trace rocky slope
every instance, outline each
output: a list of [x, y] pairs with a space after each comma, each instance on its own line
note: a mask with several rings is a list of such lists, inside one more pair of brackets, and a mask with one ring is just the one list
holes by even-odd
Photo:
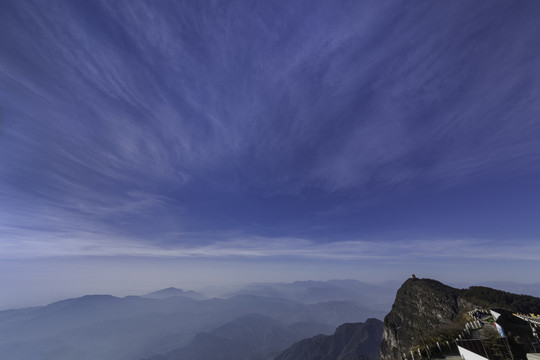
[[502, 308], [520, 312], [540, 312], [540, 299], [530, 296], [513, 294], [484, 287], [475, 286], [468, 289], [457, 289], [443, 284], [435, 280], [411, 278], [406, 281], [397, 292], [395, 301], [389, 314], [385, 316], [380, 353], [380, 360], [389, 360], [400, 359], [402, 353], [408, 353], [411, 347], [436, 339], [455, 338], [455, 333], [461, 329], [465, 320], [465, 313], [477, 307], [494, 308]]
[[176, 349], [164, 355], [158, 355], [148, 358], [147, 360], [256, 360], [271, 359], [293, 343], [307, 337], [322, 333], [331, 333], [333, 327], [323, 324], [303, 323], [287, 324], [259, 314], [248, 314], [223, 325], [209, 332], [202, 332], [196, 335], [192, 342], [187, 346]]
[[341, 325], [334, 334], [329, 336], [319, 335], [309, 339], [305, 339], [293, 345], [278, 356], [274, 360], [355, 360], [360, 359], [377, 360], [381, 341], [382, 323], [379, 319], [369, 319], [364, 323], [352, 323]]

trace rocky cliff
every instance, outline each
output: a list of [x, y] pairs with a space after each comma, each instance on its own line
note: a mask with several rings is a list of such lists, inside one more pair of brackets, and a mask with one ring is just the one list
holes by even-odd
[[513, 294], [484, 287], [475, 286], [468, 289], [457, 289], [443, 284], [435, 280], [411, 278], [406, 281], [397, 292], [395, 301], [389, 314], [385, 317], [384, 322], [380, 355], [380, 360], [390, 360], [401, 359], [403, 353], [409, 353], [411, 347], [425, 343], [447, 339], [454, 339], [462, 328], [466, 320], [466, 312], [478, 307], [493, 308], [501, 308], [519, 312], [540, 312], [540, 299], [530, 296]]
[[309, 339], [305, 339], [291, 346], [278, 356], [274, 360], [355, 360], [359, 359], [374, 360], [378, 359], [379, 350], [381, 341], [382, 323], [379, 319], [369, 319], [364, 323], [352, 323], [344, 324], [337, 328], [336, 332], [330, 336], [319, 335]]
[[408, 279], [398, 291], [391, 312], [385, 317], [383, 331], [380, 356], [380, 360], [389, 360], [400, 359], [402, 353], [407, 352], [410, 347], [421, 341], [422, 333], [450, 323], [455, 319], [459, 312], [460, 308], [458, 299], [460, 291], [434, 280], [426, 279]]

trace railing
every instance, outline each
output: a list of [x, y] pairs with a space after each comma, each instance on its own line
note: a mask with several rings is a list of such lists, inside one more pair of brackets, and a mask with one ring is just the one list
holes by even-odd
[[490, 360], [499, 360], [512, 359], [513, 356], [509, 350], [505, 339], [499, 338], [500, 339], [482, 340], [474, 340], [470, 339], [464, 340], [457, 340], [456, 342], [458, 346], [470, 351], [481, 356]]

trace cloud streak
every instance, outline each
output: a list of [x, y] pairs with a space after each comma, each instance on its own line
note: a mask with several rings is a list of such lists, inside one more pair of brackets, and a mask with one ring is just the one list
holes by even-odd
[[[319, 227], [320, 214], [338, 214], [332, 223], [340, 240], [363, 238], [367, 221], [358, 221], [380, 206], [391, 207], [404, 200], [379, 200], [391, 195], [425, 191], [438, 192], [499, 176], [518, 178], [538, 174], [540, 161], [540, 94], [540, 61], [537, 44], [539, 4], [512, 4], [496, 1], [489, 5], [457, 2], [434, 5], [426, 2], [412, 8], [401, 2], [312, 2], [300, 0], [285, 4], [250, 1], [204, 4], [185, 1], [136, 2], [128, 1], [77, 3], [62, 0], [49, 5], [31, 1], [4, 3], [0, 12], [0, 101], [5, 122], [0, 137], [0, 202], [2, 250], [10, 256], [62, 255], [243, 256], [290, 256], [322, 258], [395, 258], [396, 245], [414, 256], [415, 241], [410, 238], [397, 243], [384, 240], [332, 242], [310, 230]], [[246, 243], [226, 240], [229, 232], [247, 233]], [[217, 231], [224, 239], [223, 243], [203, 239], [207, 231]], [[434, 239], [433, 246], [456, 257], [458, 253]], [[380, 224], [391, 220], [381, 212], [371, 223]], [[470, 237], [490, 238], [490, 229]], [[421, 216], [413, 210], [404, 215], [414, 219]], [[519, 257], [516, 252], [509, 251], [507, 258]], [[433, 238], [444, 238], [443, 230]], [[196, 236], [170, 236], [177, 233]]]
[[[525, 55], [532, 50], [512, 44], [513, 54], [503, 63], [497, 62], [501, 40], [506, 44], [513, 40], [504, 30], [518, 21], [510, 17], [502, 27], [494, 25], [508, 10], [500, 5], [475, 22], [475, 29], [460, 29], [467, 20], [447, 20], [424, 42], [424, 32], [448, 10], [478, 16], [485, 8], [448, 5], [439, 9], [428, 6], [419, 10], [406, 10], [399, 5], [370, 8], [371, 14], [336, 22], [348, 10], [360, 13], [363, 8], [330, 10], [324, 3], [307, 14], [305, 22], [293, 29], [270, 18], [272, 11], [284, 11], [284, 22], [295, 20], [302, 2], [288, 9], [268, 9], [259, 4], [243, 3], [223, 13], [220, 5], [203, 10], [185, 3], [178, 6], [122, 3], [81, 7], [58, 3], [52, 12], [30, 3], [18, 5], [29, 16], [18, 42], [29, 45], [23, 55], [40, 73], [53, 72], [48, 85], [6, 66], [3, 73], [32, 88], [34, 102], [40, 99], [46, 110], [31, 129], [51, 135], [31, 142], [44, 145], [50, 157], [95, 171], [98, 176], [127, 182], [133, 175], [143, 178], [149, 172], [169, 183], [196, 173], [209, 177], [218, 170], [226, 181], [257, 187], [265, 177], [269, 187], [318, 186], [329, 191], [361, 187], [373, 180], [390, 185], [427, 177], [438, 183], [496, 171], [503, 165], [524, 168], [537, 162], [540, 152], [534, 140], [539, 130], [534, 115], [539, 111], [534, 79], [529, 77], [539, 65]], [[535, 23], [523, 21], [516, 31], [533, 40]], [[81, 15], [96, 16], [104, 25], [102, 30]], [[242, 178], [234, 180], [223, 162], [230, 163]], [[30, 24], [38, 29], [39, 36], [31, 42]], [[481, 39], [474, 31], [495, 31], [492, 35]], [[410, 160], [420, 158], [427, 165], [419, 166]], [[251, 19], [239, 24], [234, 23], [240, 16]], [[263, 168], [268, 167], [275, 175], [270, 178]], [[492, 83], [502, 84], [486, 93]], [[300, 178], [298, 169], [309, 176]], [[420, 18], [425, 11], [432, 16]]]
[[[105, 234], [94, 233], [70, 232], [45, 236], [38, 231], [22, 235], [12, 229], [2, 228], [3, 232], [12, 235], [3, 238], [0, 244], [0, 253], [3, 259], [94, 256], [99, 257], [127, 257], [215, 259], [291, 259], [345, 261], [371, 261], [401, 263], [413, 263], [429, 261], [462, 261], [467, 259], [486, 260], [540, 261], [540, 246], [536, 240], [522, 241], [518, 242], [512, 241], [501, 242], [488, 239], [403, 239], [383, 242], [371, 240], [342, 241], [322, 243], [300, 238], [280, 238], [256, 237], [239, 234], [230, 236], [227, 240], [209, 241], [204, 245], [186, 245], [194, 242], [186, 241], [182, 244], [169, 245], [165, 246], [156, 239], [154, 243], [124, 238], [112, 238]], [[194, 234], [186, 233], [177, 235], [187, 239]]]

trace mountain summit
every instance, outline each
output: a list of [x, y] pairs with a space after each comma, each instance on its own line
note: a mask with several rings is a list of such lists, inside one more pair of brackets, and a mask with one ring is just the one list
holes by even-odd
[[405, 353], [407, 356], [414, 347], [437, 346], [436, 342], [445, 343], [447, 339], [451, 345], [470, 319], [468, 313], [477, 309], [506, 309], [513, 312], [534, 313], [540, 313], [540, 299], [531, 296], [514, 294], [485, 287], [475, 286], [465, 289], [456, 289], [435, 280], [412, 277], [404, 282], [398, 291], [391, 311], [384, 319], [382, 342], [380, 352], [380, 360], [390, 360], [401, 359]]
[[180, 296], [189, 297], [195, 299], [203, 299], [204, 295], [200, 293], [190, 290], [186, 291], [173, 287], [169, 287], [158, 291], [150, 292], [142, 297], [156, 299], [165, 299], [171, 297]]

